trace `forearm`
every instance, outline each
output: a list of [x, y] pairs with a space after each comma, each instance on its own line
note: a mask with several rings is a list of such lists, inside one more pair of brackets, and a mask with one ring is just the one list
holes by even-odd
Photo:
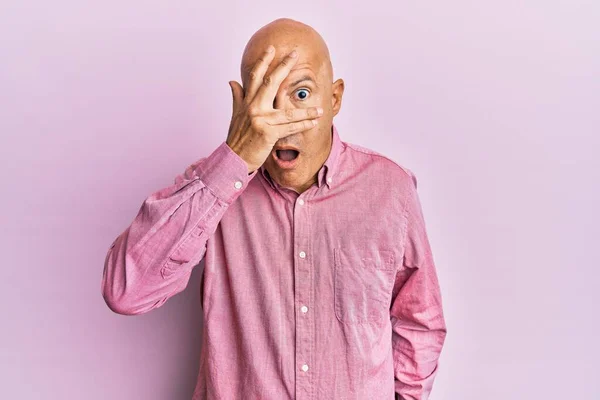
[[193, 268], [204, 257], [207, 239], [212, 235], [228, 207], [243, 191], [255, 173], [248, 175], [246, 164], [223, 143], [209, 156], [191, 165], [184, 173], [175, 178], [175, 184], [155, 192], [145, 199], [137, 215], [129, 227], [116, 238], [109, 249], [105, 259], [101, 288], [103, 296], [108, 306], [117, 313], [130, 315], [144, 313], [162, 305], [171, 297], [185, 288]]
[[395, 388], [400, 400], [426, 400], [431, 392], [438, 368], [438, 362], [446, 334], [446, 329], [441, 318], [438, 327], [430, 327], [426, 328], [417, 326], [409, 327], [397, 321], [392, 338], [392, 345], [394, 354]]

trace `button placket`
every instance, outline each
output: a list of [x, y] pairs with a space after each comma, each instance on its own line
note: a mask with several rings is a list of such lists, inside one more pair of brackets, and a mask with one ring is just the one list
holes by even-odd
[[296, 373], [296, 400], [310, 399], [312, 395], [312, 373], [308, 370], [311, 363], [313, 344], [313, 326], [312, 313], [308, 313], [313, 290], [312, 277], [312, 261], [309, 237], [310, 239], [309, 208], [305, 207], [306, 201], [298, 197], [294, 211], [294, 247], [295, 251], [294, 262], [295, 288], [296, 320], [296, 345], [295, 354], [297, 362]]

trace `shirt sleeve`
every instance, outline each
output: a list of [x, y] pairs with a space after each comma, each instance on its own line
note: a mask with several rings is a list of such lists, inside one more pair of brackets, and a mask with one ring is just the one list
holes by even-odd
[[228, 208], [241, 194], [258, 170], [248, 174], [247, 164], [224, 141], [210, 155], [195, 162], [174, 179], [174, 184], [157, 191], [145, 199], [132, 223], [114, 240], [106, 254], [101, 284], [102, 296], [111, 310], [119, 314], [130, 315], [145, 313], [164, 304], [169, 298], [185, 289], [193, 268], [204, 258], [208, 237], [214, 233], [222, 217]]
[[442, 302], [439, 284], [416, 186], [417, 182], [416, 177], [409, 171], [412, 181], [409, 186], [404, 208], [405, 219], [404, 246], [404, 256], [394, 284], [390, 314], [392, 326], [392, 345], [394, 364], [396, 398], [400, 400], [427, 400], [432, 388], [438, 365], [438, 360], [446, 335], [446, 327], [442, 307]]

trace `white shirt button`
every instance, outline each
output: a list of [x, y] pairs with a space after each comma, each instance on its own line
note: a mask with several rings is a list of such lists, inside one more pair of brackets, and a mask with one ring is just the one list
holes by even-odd
[[300, 205], [304, 205], [304, 200], [303, 199], [299, 199], [298, 202]]
[[304, 258], [303, 259], [306, 257], [306, 253], [303, 251], [302, 250], [299, 254], [300, 258]]
[[303, 366], [301, 367], [304, 372], [308, 371], [309, 368], [308, 365], [304, 364], [305, 365], [301, 365]]
[[240, 189], [242, 186], [242, 182], [240, 181], [236, 181], [234, 185], [234, 186], [236, 189]]
[[302, 312], [305, 313], [308, 311], [308, 307], [306, 306], [302, 306], [301, 309]]

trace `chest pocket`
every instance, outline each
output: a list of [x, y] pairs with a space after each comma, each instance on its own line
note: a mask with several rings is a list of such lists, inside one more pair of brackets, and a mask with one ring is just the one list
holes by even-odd
[[352, 249], [341, 247], [334, 249], [334, 290], [335, 314], [340, 322], [348, 324], [358, 324], [372, 322], [380, 322], [389, 316], [389, 309], [395, 274], [394, 252], [390, 250], [378, 249]]

